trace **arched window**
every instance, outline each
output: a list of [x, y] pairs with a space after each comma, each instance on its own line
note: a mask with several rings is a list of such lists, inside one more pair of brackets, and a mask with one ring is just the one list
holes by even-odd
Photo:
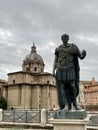
[[49, 84], [49, 81], [46, 82]]
[[37, 71], [37, 67], [34, 67], [34, 71]]

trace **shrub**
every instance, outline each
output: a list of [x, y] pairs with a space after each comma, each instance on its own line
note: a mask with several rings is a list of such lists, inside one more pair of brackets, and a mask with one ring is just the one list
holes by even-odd
[[6, 109], [7, 107], [7, 101], [4, 99], [6, 98], [0, 97], [0, 108], [2, 109]]

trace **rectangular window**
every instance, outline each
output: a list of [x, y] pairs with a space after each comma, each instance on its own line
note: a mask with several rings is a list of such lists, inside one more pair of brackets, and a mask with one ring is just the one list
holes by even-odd
[[37, 71], [37, 67], [34, 67], [34, 71]]
[[15, 84], [15, 80], [13, 80], [13, 84]]

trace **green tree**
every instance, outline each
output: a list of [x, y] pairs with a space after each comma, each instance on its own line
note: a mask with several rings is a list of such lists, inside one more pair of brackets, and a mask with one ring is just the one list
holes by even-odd
[[7, 107], [7, 101], [4, 99], [6, 98], [0, 97], [0, 108], [2, 109], [6, 109]]

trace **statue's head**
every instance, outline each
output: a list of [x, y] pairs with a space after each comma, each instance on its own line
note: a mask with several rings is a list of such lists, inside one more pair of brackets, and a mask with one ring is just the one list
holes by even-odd
[[61, 40], [64, 42], [65, 40], [65, 42], [69, 40], [69, 35], [68, 34], [64, 34], [61, 36]]

